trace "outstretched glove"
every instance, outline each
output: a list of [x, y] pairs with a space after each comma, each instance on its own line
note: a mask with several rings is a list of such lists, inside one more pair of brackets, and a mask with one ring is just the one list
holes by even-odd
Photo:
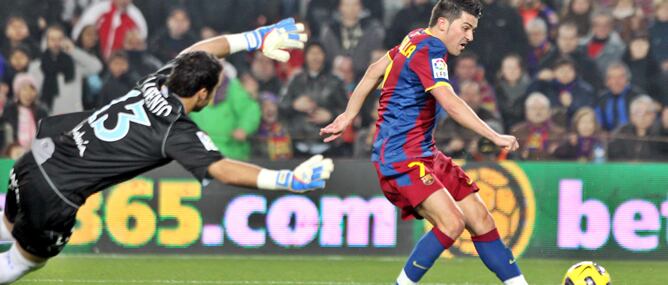
[[286, 49], [297, 48], [302, 49], [307, 40], [307, 36], [304, 32], [304, 25], [301, 23], [296, 23], [293, 18], [287, 18], [275, 24], [261, 27], [249, 32], [243, 33], [247, 45], [246, 49], [249, 51], [261, 50], [265, 56], [278, 61], [285, 62], [289, 60], [290, 56]]
[[325, 158], [321, 155], [316, 155], [302, 163], [293, 170], [280, 170], [276, 171], [272, 170], [262, 169], [259, 174], [257, 183], [258, 188], [270, 190], [280, 189], [298, 193], [302, 193], [317, 189], [321, 189], [325, 187], [326, 181], [330, 176], [335, 166], [330, 158]]

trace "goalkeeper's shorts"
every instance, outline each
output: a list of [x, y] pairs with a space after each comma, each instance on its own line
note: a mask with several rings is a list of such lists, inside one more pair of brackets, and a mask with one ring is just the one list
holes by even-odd
[[50, 258], [61, 252], [72, 233], [76, 220], [76, 214], [78, 209], [66, 203], [52, 189], [40, 171], [34, 159], [32, 152], [26, 152], [15, 164], [11, 171], [4, 212], [9, 221], [14, 224], [12, 234], [21, 247], [32, 255], [44, 258]]

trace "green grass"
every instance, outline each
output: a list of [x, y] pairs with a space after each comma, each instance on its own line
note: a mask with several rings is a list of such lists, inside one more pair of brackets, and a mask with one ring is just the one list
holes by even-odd
[[[49, 262], [45, 268], [24, 277], [18, 284], [220, 284], [331, 285], [359, 285], [392, 284], [403, 263], [403, 257], [390, 258], [376, 257], [296, 256], [186, 256], [69, 255], [57, 257]], [[452, 260], [440, 260], [428, 274], [421, 284], [500, 284], [477, 258], [460, 258]], [[613, 284], [668, 284], [668, 261], [620, 261], [604, 260], [600, 262], [612, 274]], [[518, 261], [530, 284], [559, 284], [565, 270], [576, 261], [572, 260], [530, 259], [525, 258]]]

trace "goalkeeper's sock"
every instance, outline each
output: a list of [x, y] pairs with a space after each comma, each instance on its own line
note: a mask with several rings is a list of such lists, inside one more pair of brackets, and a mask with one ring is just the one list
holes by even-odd
[[522, 274], [512, 253], [503, 243], [496, 228], [485, 234], [471, 237], [479, 256], [488, 269], [495, 273], [497, 277], [507, 285], [523, 284], [527, 284]]
[[450, 247], [454, 242], [454, 240], [443, 233], [435, 227], [431, 231], [425, 234], [418, 242], [414, 248], [396, 282], [397, 285], [412, 285], [417, 283], [432, 266], [444, 250]]
[[5, 218], [4, 215], [4, 211], [0, 211], [0, 241], [13, 241], [13, 237], [6, 224]]
[[30, 272], [43, 267], [46, 262], [37, 263], [29, 260], [20, 253], [16, 244], [13, 244], [8, 251], [0, 254], [0, 284], [8, 284], [13, 282]]

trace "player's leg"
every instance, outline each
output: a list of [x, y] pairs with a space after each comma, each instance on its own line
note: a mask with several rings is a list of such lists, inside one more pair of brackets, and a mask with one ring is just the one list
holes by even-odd
[[416, 284], [432, 266], [442, 253], [453, 244], [455, 239], [464, 231], [465, 223], [463, 214], [452, 197], [446, 190], [442, 189], [433, 193], [416, 208], [419, 215], [425, 218], [434, 225], [434, 228], [423, 236], [418, 242], [414, 248], [405, 265], [403, 270], [397, 280], [397, 285], [403, 285]]
[[10, 173], [10, 180], [3, 213], [2, 221], [0, 221], [0, 234], [3, 241], [13, 241], [8, 251], [0, 253], [0, 284], [9, 284], [17, 280], [21, 277], [30, 272], [40, 268], [45, 264], [46, 259], [31, 254], [24, 250], [14, 239], [12, 233], [16, 219], [19, 214], [19, 207], [18, 203], [19, 199], [18, 186], [18, 182], [13, 168]]
[[2, 217], [0, 221], [0, 242], [10, 242], [14, 240], [12, 234], [11, 236], [11, 231], [13, 227], [13, 223], [10, 222], [6, 215], [6, 211], [0, 211], [0, 215], [2, 215]]
[[474, 245], [483, 263], [505, 284], [527, 284], [512, 253], [504, 244], [501, 240], [493, 218], [477, 192], [468, 195], [457, 203], [464, 214], [467, 229], [471, 234]]

